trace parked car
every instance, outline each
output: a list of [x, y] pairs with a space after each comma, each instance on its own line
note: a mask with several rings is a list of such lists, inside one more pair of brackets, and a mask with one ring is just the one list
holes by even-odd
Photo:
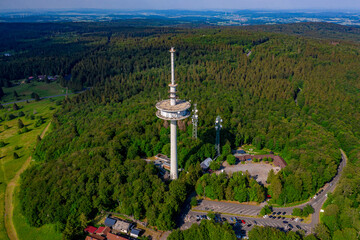
[[242, 224], [245, 224], [246, 223], [245, 220], [241, 220]]

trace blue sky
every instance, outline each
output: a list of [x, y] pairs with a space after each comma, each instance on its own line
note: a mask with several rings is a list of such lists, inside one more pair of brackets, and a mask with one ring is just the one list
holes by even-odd
[[193, 10], [214, 9], [271, 9], [275, 10], [298, 9], [334, 10], [360, 10], [360, 0], [278, 0], [0, 0], [0, 9], [56, 9], [63, 8], [67, 9], [82, 8], [115, 9], [134, 10], [157, 9], [188, 9]]

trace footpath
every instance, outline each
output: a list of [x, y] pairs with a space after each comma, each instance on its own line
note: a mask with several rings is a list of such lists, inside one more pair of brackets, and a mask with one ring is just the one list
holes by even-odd
[[[20, 180], [20, 175], [27, 169], [30, 164], [31, 160], [31, 155], [22, 166], [20, 170], [16, 173], [15, 177], [9, 182], [6, 188], [5, 197], [5, 226], [8, 237], [11, 240], [18, 240], [17, 234], [13, 222], [13, 211], [14, 207], [13, 202], [13, 197], [15, 188], [18, 184], [19, 178]], [[46, 127], [40, 135], [41, 139], [44, 137], [51, 124], [51, 120]]]

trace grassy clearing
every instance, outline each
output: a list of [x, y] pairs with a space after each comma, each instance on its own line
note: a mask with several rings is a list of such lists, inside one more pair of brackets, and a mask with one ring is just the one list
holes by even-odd
[[[41, 100], [43, 101], [28, 103], [22, 103], [17, 105], [21, 108], [18, 110], [13, 110], [12, 105], [4, 109], [0, 110], [0, 142], [5, 142], [6, 146], [0, 147], [0, 239], [8, 239], [5, 227], [4, 219], [5, 209], [5, 193], [6, 187], [10, 180], [13, 179], [16, 173], [26, 161], [31, 154], [36, 144], [38, 134], [39, 136], [51, 119], [52, 115], [58, 106], [56, 105], [56, 101], [52, 100]], [[18, 132], [19, 130], [18, 125], [18, 120], [19, 118], [30, 131], [20, 134]], [[32, 234], [38, 231], [36, 228], [29, 228], [26, 234]], [[43, 122], [40, 126], [35, 127], [35, 124], [41, 115]], [[16, 119], [6, 120], [10, 114], [16, 117]], [[16, 226], [23, 224], [15, 221], [14, 222], [16, 229], [21, 229]], [[14, 156], [14, 152], [18, 153], [19, 158], [15, 159]], [[27, 116], [18, 117], [20, 112], [22, 112]], [[27, 238], [26, 239], [40, 239], [38, 238]], [[14, 209], [15, 213], [19, 209]], [[25, 237], [19, 239], [25, 239]]]
[[[13, 87], [7, 88], [3, 87], [3, 90], [5, 94], [1, 101], [5, 103], [6, 102], [10, 102], [18, 100], [29, 99], [30, 99], [33, 92], [37, 93], [40, 97], [57, 95], [66, 93], [66, 92], [65, 88], [61, 87], [58, 83], [54, 82], [49, 83], [41, 82], [33, 81], [35, 82], [25, 84], [21, 84]], [[16, 91], [19, 97], [17, 98], [14, 97], [14, 91]]]
[[245, 153], [257, 155], [270, 154], [268, 153], [272, 150], [268, 149], [264, 148], [265, 149], [257, 149], [256, 146], [249, 144], [250, 145], [244, 144], [246, 145], [242, 145], [241, 148], [242, 149], [245, 151], [247, 152]]

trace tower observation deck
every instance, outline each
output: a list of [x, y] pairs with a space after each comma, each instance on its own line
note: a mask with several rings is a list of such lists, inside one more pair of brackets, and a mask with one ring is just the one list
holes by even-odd
[[170, 128], [171, 126], [170, 132], [171, 138], [170, 136], [171, 148], [171, 158], [170, 175], [171, 179], [178, 179], [177, 149], [177, 121], [182, 120], [190, 116], [190, 112], [188, 109], [192, 106], [188, 101], [182, 100], [177, 99], [176, 90], [177, 84], [175, 84], [174, 63], [174, 56], [175, 50], [173, 47], [170, 49], [171, 57], [171, 83], [169, 84], [170, 90], [170, 99], [164, 100], [157, 103], [156, 106], [157, 109], [156, 116], [161, 119], [170, 121]]

